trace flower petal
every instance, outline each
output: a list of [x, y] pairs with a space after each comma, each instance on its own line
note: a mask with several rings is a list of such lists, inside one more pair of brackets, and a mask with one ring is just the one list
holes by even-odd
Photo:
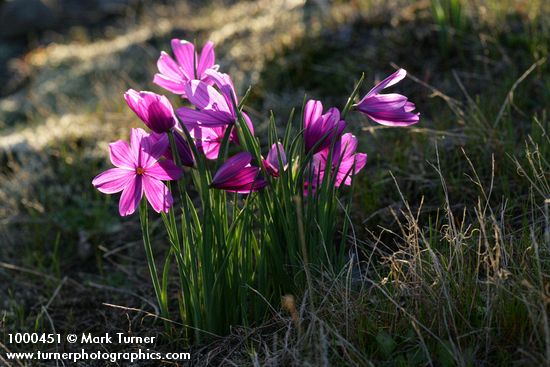
[[206, 125], [210, 127], [223, 126], [233, 122], [234, 120], [229, 113], [225, 112], [209, 110], [201, 110], [203, 111], [196, 110], [186, 107], [182, 107], [176, 110], [176, 114], [185, 125], [191, 124], [198, 125]]
[[143, 186], [146, 197], [148, 201], [156, 212], [159, 213], [162, 211], [167, 212], [173, 203], [173, 199], [171, 194], [166, 185], [160, 181], [151, 177], [143, 176]]
[[335, 147], [335, 151], [336, 149], [340, 150], [334, 155], [334, 158], [339, 160], [341, 156], [343, 160], [351, 160], [354, 155], [357, 148], [358, 142], [357, 138], [351, 133], [347, 133], [341, 136], [341, 140], [337, 143], [338, 148]]
[[406, 70], [400, 69], [375, 86], [359, 103], [354, 105], [357, 109], [365, 114], [377, 123], [388, 126], [406, 126], [417, 123], [420, 118], [420, 114], [411, 112], [415, 109], [414, 103], [408, 101], [407, 97], [399, 94], [377, 94], [383, 89], [393, 85], [403, 79], [406, 75]]
[[[333, 107], [329, 109], [326, 113], [313, 120], [309, 121], [308, 125], [305, 125], [306, 120], [304, 120], [305, 129], [304, 132], [304, 140], [306, 151], [310, 152], [314, 147], [316, 153], [330, 146], [333, 138], [337, 138], [344, 130], [346, 125], [345, 121], [340, 120], [340, 113], [338, 109]], [[311, 115], [318, 115], [317, 111], [310, 110]], [[311, 107], [315, 107], [312, 103]]]
[[125, 188], [129, 181], [135, 177], [135, 172], [127, 169], [119, 168], [112, 168], [96, 176], [92, 181], [92, 183], [97, 190], [103, 193], [107, 194], [111, 194], [116, 193], [121, 191]]
[[225, 112], [231, 115], [231, 110], [223, 96], [214, 88], [204, 82], [198, 80], [194, 80], [186, 85], [185, 91], [187, 97], [191, 103], [201, 110], [208, 110]]
[[365, 167], [367, 160], [368, 157], [366, 153], [358, 153], [356, 154], [355, 155], [355, 168], [354, 173], [356, 174]]
[[314, 123], [321, 117], [323, 109], [322, 103], [320, 101], [314, 100], [309, 100], [306, 104], [304, 110], [304, 128], [307, 128], [310, 124]]
[[150, 129], [158, 133], [166, 132], [176, 125], [176, 118], [172, 107], [166, 96], [156, 94], [156, 93], [145, 91], [138, 92], [131, 89], [125, 93], [125, 98], [129, 106]]
[[204, 72], [214, 66], [215, 60], [214, 44], [212, 41], [208, 41], [203, 47], [198, 61], [197, 70], [198, 75], [202, 76]]
[[110, 159], [113, 164], [117, 167], [132, 169], [136, 167], [134, 158], [127, 142], [122, 140], [117, 141], [109, 144], [110, 155]]
[[[249, 129], [251, 134], [254, 135], [254, 127], [252, 122], [250, 118], [247, 113], [243, 112], [242, 111], [242, 115]], [[233, 128], [230, 135], [230, 141], [237, 143], [235, 144], [240, 144], [237, 131], [235, 128]], [[222, 131], [225, 132], [225, 131], [226, 130]]]
[[273, 144], [267, 156], [266, 160], [272, 165], [278, 169], [279, 169], [279, 155], [280, 157], [282, 165], [283, 163], [283, 167], [287, 165], [286, 155], [283, 146], [280, 142]]
[[188, 122], [184, 124], [192, 137], [197, 140], [221, 140], [225, 131], [225, 126], [221, 127], [213, 127], [211, 126]]
[[158, 73], [154, 75], [153, 83], [175, 94], [185, 96], [185, 87], [186, 81], [176, 79], [172, 79], [162, 74]]
[[352, 155], [349, 159], [343, 160], [338, 168], [338, 172], [336, 174], [336, 179], [335, 186], [338, 187], [343, 183], [348, 186], [351, 185], [353, 175], [355, 175], [366, 165], [367, 155], [363, 153], [358, 153]]
[[[351, 177], [359, 172], [366, 164], [367, 155], [363, 153], [355, 153], [357, 148], [358, 142], [357, 138], [352, 133], [345, 133], [341, 138], [334, 146], [330, 166], [331, 171], [335, 176], [335, 186], [339, 187], [343, 182], [346, 186], [351, 184]], [[327, 163], [329, 152], [329, 147], [314, 155], [312, 166], [314, 177], [314, 184], [321, 182], [327, 169]], [[316, 185], [312, 185], [313, 191]]]
[[199, 140], [196, 141], [196, 145], [199, 150], [205, 154], [205, 157], [210, 160], [213, 160], [218, 158], [219, 152], [221, 148], [221, 138], [217, 140], [212, 139], [212, 140], [207, 139]]
[[150, 141], [144, 141], [145, 138], [149, 136], [143, 129], [139, 128], [131, 128], [130, 145], [130, 150], [133, 156], [136, 166], [142, 166], [144, 160], [149, 157], [144, 156], [143, 151], [142, 145], [150, 144]]
[[256, 176], [255, 180], [251, 181], [251, 182], [246, 184], [233, 187], [227, 186], [229, 187], [224, 188], [225, 191], [244, 194], [248, 194], [252, 192], [258, 191], [262, 189], [267, 186], [268, 182], [266, 180], [259, 176], [259, 168], [254, 176]]
[[370, 118], [376, 122], [382, 125], [389, 126], [408, 126], [417, 123], [420, 119], [420, 114], [416, 113], [406, 112], [404, 108], [400, 110], [392, 111], [386, 111], [374, 112], [366, 113]]
[[223, 185], [229, 181], [240, 171], [250, 164], [252, 159], [252, 155], [248, 152], [240, 152], [231, 157], [225, 162], [221, 166], [216, 173], [212, 181], [213, 186], [219, 185]]
[[[174, 131], [174, 135], [176, 146], [181, 162], [181, 164], [187, 166], [192, 167], [195, 165], [195, 161], [190, 144], [182, 135], [181, 133]], [[193, 142], [190, 143], [193, 144]]]
[[405, 112], [410, 112], [414, 111], [416, 107], [414, 103], [409, 101], [407, 101], [404, 106], [403, 108]]
[[379, 93], [380, 91], [397, 83], [405, 78], [407, 73], [405, 69], [400, 69], [395, 72], [379, 83], [368, 92], [367, 95], [368, 96], [374, 95]]
[[157, 67], [161, 74], [173, 80], [182, 80], [186, 79], [184, 76], [182, 71], [180, 67], [174, 60], [171, 56], [166, 53], [167, 52], [162, 51], [160, 56], [157, 62]]
[[136, 175], [134, 179], [128, 181], [127, 185], [122, 192], [122, 194], [119, 203], [119, 212], [121, 216], [125, 216], [130, 215], [134, 213], [143, 195], [142, 179], [142, 175]]
[[195, 60], [196, 58], [194, 45], [186, 40], [172, 39], [171, 42], [172, 49], [177, 61], [181, 67], [180, 69], [187, 79], [187, 80], [191, 80], [195, 79]]
[[191, 136], [194, 140], [198, 149], [203, 152], [208, 159], [217, 159], [226, 127], [212, 127], [195, 123], [189, 123], [191, 122], [185, 124]]
[[238, 104], [237, 97], [233, 83], [231, 77], [227, 74], [219, 72], [216, 70], [211, 69], [205, 71], [205, 75], [207, 76], [209, 80], [213, 81], [219, 89], [232, 116], [236, 116], [234, 109], [233, 99], [235, 99], [236, 104]]
[[356, 105], [357, 109], [365, 113], [383, 111], [395, 110], [403, 108], [407, 102], [407, 97], [394, 93], [389, 94], [381, 94], [375, 95], [365, 98], [360, 102]]
[[273, 144], [264, 162], [267, 170], [273, 177], [278, 177], [281, 169], [279, 163], [279, 156], [281, 161], [283, 169], [286, 169], [287, 164], [286, 155], [284, 150], [282, 144], [278, 142]]
[[160, 133], [168, 131], [177, 125], [177, 122], [173, 108], [167, 97], [163, 95], [159, 95], [148, 92], [143, 92], [144, 98], [148, 99], [146, 103], [149, 103], [148, 107], [149, 111], [149, 127], [154, 131]]
[[249, 166], [240, 169], [236, 174], [229, 179], [224, 182], [216, 183], [212, 183], [213, 187], [231, 192], [244, 193], [248, 193], [259, 190], [265, 187], [267, 183], [260, 175], [260, 169], [257, 167]]
[[[152, 164], [154, 163], [165, 153], [169, 146], [169, 139], [167, 133], [158, 133], [152, 132], [146, 139], [150, 140], [148, 145], [149, 151], [145, 151], [150, 155], [152, 159]], [[144, 168], [148, 166], [147, 164]]]
[[163, 180], [168, 181], [173, 180], [177, 180], [181, 177], [182, 173], [182, 169], [178, 167], [170, 160], [164, 160], [158, 162], [150, 167], [146, 169], [144, 174], [158, 180]]
[[130, 89], [125, 92], [124, 97], [128, 105], [137, 116], [143, 121], [147, 121], [149, 117], [147, 109], [142, 105], [141, 100], [140, 94], [137, 90]]

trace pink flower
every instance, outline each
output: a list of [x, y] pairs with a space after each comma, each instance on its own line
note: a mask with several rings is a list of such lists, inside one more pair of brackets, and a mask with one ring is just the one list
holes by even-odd
[[[189, 144], [178, 130], [173, 129], [174, 139], [176, 144], [176, 148], [182, 165], [190, 167], [194, 167], [195, 162], [191, 148]], [[153, 132], [150, 136], [152, 144], [156, 144], [159, 140], [163, 139], [167, 139], [166, 145], [167, 145], [166, 149], [163, 154], [166, 159], [173, 160], [173, 156], [171, 148], [169, 142], [168, 137], [166, 133], [159, 134]]]
[[176, 126], [177, 120], [172, 107], [168, 99], [164, 96], [145, 91], [140, 92], [130, 89], [123, 95], [128, 105], [145, 124], [148, 127], [155, 132], [160, 133], [166, 132]]
[[210, 41], [205, 44], [199, 57], [198, 56], [194, 45], [188, 41], [176, 39], [172, 39], [171, 44], [176, 61], [170, 56], [166, 52], [162, 51], [157, 63], [158, 68], [160, 73], [155, 74], [153, 82], [169, 91], [179, 95], [186, 96], [185, 87], [190, 80], [200, 80], [209, 82], [208, 77], [205, 72], [209, 70], [218, 70], [218, 65], [214, 65], [215, 61], [214, 44]]
[[310, 100], [305, 104], [304, 115], [304, 139], [306, 152], [308, 152], [315, 147], [315, 152], [318, 152], [330, 146], [333, 138], [340, 135], [344, 129], [346, 125], [345, 121], [340, 120], [340, 111], [336, 108], [331, 108], [324, 114], [322, 114], [323, 108], [321, 101]]
[[237, 193], [248, 193], [259, 190], [265, 187], [267, 183], [260, 175], [260, 168], [258, 167], [251, 166], [252, 156], [249, 152], [240, 152], [227, 160], [218, 170], [214, 176], [211, 185], [211, 187]]
[[[236, 121], [237, 117], [233, 101], [236, 97], [232, 81], [228, 75], [211, 70], [206, 72], [216, 84], [221, 91], [216, 90], [213, 86], [198, 80], [193, 80], [186, 85], [185, 90], [187, 98], [197, 109], [182, 107], [177, 110], [176, 114], [184, 124], [191, 124], [212, 127], [224, 126], [232, 124]], [[239, 103], [235, 99], [235, 104]]]
[[283, 170], [286, 170], [287, 166], [286, 154], [281, 143], [276, 143], [272, 145], [272, 146], [268, 154], [266, 159], [263, 160], [263, 163], [268, 173], [274, 177], [279, 177], [281, 169], [279, 165], [279, 155], [280, 155], [282, 166], [283, 164]]
[[414, 124], [418, 122], [420, 118], [420, 114], [411, 112], [415, 109], [414, 103], [410, 102], [405, 96], [398, 94], [379, 94], [380, 91], [397, 83], [407, 76], [405, 69], [400, 69], [391, 75], [378, 84], [368, 92], [358, 104], [354, 105], [357, 109], [365, 114], [377, 123], [388, 126], [406, 126]]
[[130, 145], [125, 141], [120, 140], [109, 145], [111, 161], [116, 168], [112, 168], [100, 174], [93, 179], [92, 184], [101, 192], [107, 194], [122, 192], [119, 204], [119, 212], [122, 217], [134, 213], [142, 198], [144, 193], [148, 201], [156, 212], [167, 212], [173, 203], [173, 199], [167, 187], [162, 181], [175, 180], [179, 179], [182, 172], [171, 160], [158, 160], [166, 149], [169, 140], [162, 138], [154, 144], [149, 136], [143, 129], [132, 129]]
[[[204, 153], [207, 159], [217, 159], [225, 133], [228, 128], [232, 129], [229, 139], [229, 141], [239, 145], [239, 139], [233, 125], [230, 125], [226, 127], [211, 127], [207, 125], [199, 125], [196, 121], [188, 120], [184, 120], [184, 124], [195, 141], [197, 148]], [[252, 134], [255, 132], [250, 118], [244, 112], [243, 115]]]
[[[186, 87], [186, 95], [190, 102], [195, 105], [196, 109], [185, 107], [180, 108], [175, 112], [194, 138], [198, 148], [203, 151], [208, 159], [217, 159], [226, 128], [233, 128], [230, 137], [230, 141], [239, 144], [238, 138], [233, 126], [237, 119], [237, 113], [235, 110], [233, 100], [236, 96], [233, 84], [229, 75], [210, 70], [206, 73], [219, 89], [219, 91], [206, 83], [199, 81], [191, 81]], [[254, 127], [249, 117], [246, 113], [242, 112], [245, 121], [251, 133], [254, 134]], [[235, 99], [235, 104], [239, 103]]]
[[314, 155], [311, 165], [313, 176], [313, 182], [309, 183], [314, 189], [322, 182], [324, 175], [330, 166], [332, 175], [336, 175], [335, 180], [335, 186], [338, 187], [343, 183], [349, 186], [354, 175], [364, 168], [368, 156], [364, 153], [356, 153], [357, 145], [357, 139], [352, 133], [347, 133], [342, 136], [340, 140], [335, 143], [331, 158], [331, 162], [328, 162], [329, 156], [329, 147]]

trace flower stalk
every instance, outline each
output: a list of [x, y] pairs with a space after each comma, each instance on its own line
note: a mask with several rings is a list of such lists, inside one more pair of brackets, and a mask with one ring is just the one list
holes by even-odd
[[150, 239], [149, 230], [147, 204], [145, 200], [142, 200], [140, 206], [140, 220], [143, 239], [147, 262], [154, 290], [160, 310], [161, 316], [165, 318], [169, 318], [168, 305], [168, 298], [166, 290], [166, 287], [161, 287], [161, 284], [159, 280], [157, 270]]

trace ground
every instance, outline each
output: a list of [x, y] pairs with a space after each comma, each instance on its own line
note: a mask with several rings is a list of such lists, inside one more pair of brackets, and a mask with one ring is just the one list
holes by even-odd
[[[549, 287], [550, 235], [548, 209], [550, 196], [550, 140], [549, 136], [550, 70], [547, 62], [550, 43], [549, 3], [544, 1], [436, 1], [263, 1], [239, 2], [153, 2], [94, 27], [77, 27], [32, 35], [34, 41], [9, 64], [19, 84], [0, 98], [0, 325], [0, 349], [15, 349], [6, 343], [6, 334], [17, 331], [114, 333], [120, 331], [160, 337], [155, 349], [191, 351], [194, 365], [360, 365], [405, 366], [550, 365]], [[249, 111], [260, 135], [265, 134], [270, 109], [282, 126], [291, 108], [301, 106], [304, 94], [342, 108], [361, 72], [366, 72], [365, 90], [400, 66], [408, 70], [410, 77], [396, 88], [415, 102], [422, 118], [420, 124], [404, 129], [386, 129], [356, 115], [348, 122], [369, 157], [367, 167], [355, 184], [352, 215], [354, 227], [348, 243], [360, 252], [361, 263], [338, 274], [315, 274], [315, 309], [301, 307], [304, 293], [275, 306], [272, 318], [252, 327], [235, 326], [232, 334], [192, 346], [176, 332], [166, 333], [163, 323], [154, 317], [157, 312], [147, 270], [137, 217], [121, 218], [117, 215], [117, 198], [96, 193], [90, 179], [107, 166], [107, 142], [126, 137], [128, 127], [141, 126], [121, 97], [126, 88], [161, 90], [151, 83], [160, 50], [167, 50], [172, 37], [215, 42], [219, 65], [233, 76], [241, 95], [250, 85]], [[165, 240], [160, 232], [154, 236], [157, 252], [166, 251]]]

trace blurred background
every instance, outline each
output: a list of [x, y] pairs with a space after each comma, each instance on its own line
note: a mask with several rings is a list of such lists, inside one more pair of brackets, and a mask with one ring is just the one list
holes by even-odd
[[[128, 128], [142, 125], [124, 103], [123, 92], [130, 88], [165, 93], [152, 82], [160, 50], [170, 51], [170, 38], [184, 38], [198, 43], [214, 40], [219, 69], [231, 75], [241, 95], [252, 85], [248, 110], [261, 137], [271, 109], [280, 127], [286, 123], [291, 108], [301, 106], [304, 94], [342, 108], [361, 72], [367, 73], [363, 93], [398, 67], [406, 68], [410, 77], [391, 90], [408, 95], [423, 117], [418, 125], [405, 129], [389, 129], [377, 126], [362, 116], [351, 116], [349, 125], [370, 157], [365, 171], [360, 174], [356, 186], [353, 217], [357, 239], [367, 253], [381, 239], [386, 249], [375, 253], [382, 258], [398, 247], [398, 241], [388, 229], [400, 229], [394, 214], [405, 206], [395, 184], [414, 209], [422, 206], [426, 226], [446, 208], [465, 213], [463, 225], [476, 220], [475, 209], [481, 191], [472, 181], [471, 161], [481, 182], [491, 188], [490, 206], [500, 213], [508, 235], [529, 238], [524, 229], [542, 224], [545, 218], [532, 215], [528, 202], [534, 195], [538, 204], [550, 196], [547, 185], [537, 190], [519, 174], [515, 161], [528, 158], [527, 142], [540, 144], [538, 154], [550, 162], [547, 136], [550, 101], [550, 70], [547, 62], [550, 45], [550, 2], [545, 0], [315, 0], [201, 1], [147, 0], [0, 0], [0, 327], [5, 331], [52, 325], [59, 330], [90, 330], [124, 329], [138, 320], [122, 318], [123, 311], [103, 305], [107, 303], [152, 310], [149, 300], [153, 299], [141, 247], [141, 236], [137, 217], [119, 218], [117, 210], [118, 198], [101, 195], [92, 188], [91, 179], [109, 165], [107, 142], [128, 138]], [[505, 329], [502, 343], [512, 351], [517, 343], [537, 357], [529, 338], [521, 338], [516, 328]], [[541, 361], [510, 352], [510, 360]], [[548, 179], [546, 168], [541, 167], [542, 177]]]

